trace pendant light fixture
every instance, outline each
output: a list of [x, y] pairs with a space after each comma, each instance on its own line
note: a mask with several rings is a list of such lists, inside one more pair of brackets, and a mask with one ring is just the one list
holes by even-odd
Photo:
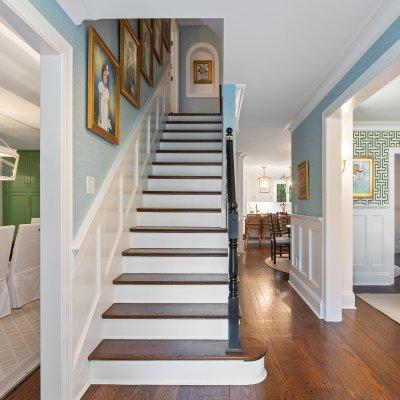
[[263, 176], [259, 177], [258, 180], [259, 189], [259, 193], [270, 193], [271, 188], [272, 184], [272, 178], [268, 176], [265, 175], [265, 171], [266, 167], [264, 166], [262, 166], [263, 172]]
[[19, 155], [16, 150], [12, 149], [5, 141], [0, 138], [0, 181], [10, 181], [15, 180], [18, 164], [19, 159]]
[[285, 188], [287, 193], [289, 193], [292, 185], [291, 168], [292, 167], [289, 167], [290, 171], [290, 175], [286, 176], [284, 172], [281, 178], [281, 180], [285, 182]]

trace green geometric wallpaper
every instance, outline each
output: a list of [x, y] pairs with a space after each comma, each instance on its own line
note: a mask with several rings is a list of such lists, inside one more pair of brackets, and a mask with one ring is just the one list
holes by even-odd
[[375, 174], [374, 191], [374, 199], [353, 200], [355, 205], [388, 205], [388, 198], [389, 192], [388, 187], [389, 183], [388, 180], [389, 176], [388, 172], [389, 156], [389, 148], [394, 147], [400, 147], [400, 131], [360, 130], [355, 130], [353, 133], [353, 149], [354, 157], [367, 156], [373, 157], [374, 161]]

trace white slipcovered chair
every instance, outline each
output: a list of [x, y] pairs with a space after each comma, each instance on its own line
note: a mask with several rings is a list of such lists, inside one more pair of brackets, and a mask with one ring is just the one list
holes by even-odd
[[25, 304], [40, 298], [40, 224], [23, 224], [19, 225], [10, 265], [10, 272], [7, 279], [8, 286], [10, 294], [11, 308], [20, 308]]
[[11, 313], [10, 300], [9, 292], [7, 282], [7, 277], [9, 273], [9, 260], [15, 228], [14, 224], [9, 226], [4, 226], [0, 227], [0, 318], [10, 314]]
[[40, 222], [40, 218], [31, 218], [31, 224], [41, 223]]

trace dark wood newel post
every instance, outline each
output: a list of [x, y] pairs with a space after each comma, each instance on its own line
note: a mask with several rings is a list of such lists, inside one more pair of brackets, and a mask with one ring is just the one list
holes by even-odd
[[226, 143], [227, 173], [228, 210], [228, 226], [229, 248], [229, 287], [228, 310], [228, 352], [241, 352], [239, 324], [239, 306], [238, 283], [238, 254], [237, 250], [238, 246], [239, 229], [238, 206], [236, 199], [234, 163], [233, 128], [227, 128]]

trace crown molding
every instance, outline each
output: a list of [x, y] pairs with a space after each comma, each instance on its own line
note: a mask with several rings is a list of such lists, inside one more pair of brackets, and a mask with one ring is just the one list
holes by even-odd
[[361, 57], [387, 29], [395, 20], [400, 15], [400, 5], [398, 0], [387, 0], [381, 7], [351, 44], [349, 45], [330, 71], [317, 88], [307, 103], [294, 118], [287, 122], [284, 127], [290, 132], [293, 132], [316, 107], [323, 99], [351, 69]]
[[84, 0], [57, 0], [57, 2], [60, 6], [75, 24], [75, 25], [79, 25], [85, 20], [92, 19], [96, 19], [91, 17], [90, 9], [84, 4]]
[[389, 122], [385, 121], [386, 122], [378, 121], [362, 121], [358, 122], [354, 122], [353, 127], [354, 130], [366, 130], [364, 129], [373, 130], [400, 130], [400, 121], [393, 121]]

